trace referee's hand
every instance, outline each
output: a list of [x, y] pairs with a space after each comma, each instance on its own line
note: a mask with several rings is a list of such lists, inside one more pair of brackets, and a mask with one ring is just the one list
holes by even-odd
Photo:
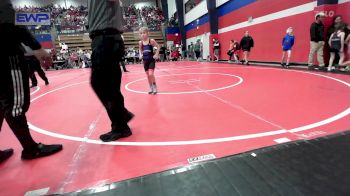
[[42, 66], [46, 69], [48, 69], [52, 64], [52, 60], [50, 55], [47, 51], [42, 48], [38, 50], [34, 50], [34, 56], [40, 61]]

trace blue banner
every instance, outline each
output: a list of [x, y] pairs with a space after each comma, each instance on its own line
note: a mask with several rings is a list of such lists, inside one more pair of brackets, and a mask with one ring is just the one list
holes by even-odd
[[51, 22], [50, 17], [50, 13], [16, 13], [16, 25], [50, 25]]

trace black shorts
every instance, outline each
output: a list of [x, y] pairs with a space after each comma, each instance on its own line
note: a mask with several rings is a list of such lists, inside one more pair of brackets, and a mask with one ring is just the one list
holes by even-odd
[[330, 47], [329, 52], [335, 53], [339, 53], [341, 51], [339, 49], [335, 48], [331, 48]]
[[250, 48], [244, 48], [242, 49], [245, 53], [245, 51], [250, 52]]
[[144, 61], [144, 68], [146, 72], [150, 69], [153, 69], [154, 71], [155, 67], [155, 61]]
[[199, 58], [200, 56], [200, 51], [195, 51], [196, 58]]

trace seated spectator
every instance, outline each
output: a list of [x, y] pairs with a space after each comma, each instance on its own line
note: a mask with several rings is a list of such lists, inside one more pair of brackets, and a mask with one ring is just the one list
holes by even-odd
[[171, 56], [171, 60], [174, 61], [178, 61], [178, 60], [180, 57], [181, 56], [179, 50], [178, 49], [174, 49], [176, 50], [172, 51]]

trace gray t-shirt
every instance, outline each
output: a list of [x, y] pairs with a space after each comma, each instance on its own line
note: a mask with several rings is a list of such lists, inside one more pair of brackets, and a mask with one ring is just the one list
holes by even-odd
[[10, 23], [14, 24], [15, 22], [15, 12], [13, 8], [10, 0], [0, 0], [0, 24], [6, 23]]
[[89, 31], [91, 32], [97, 30], [101, 30], [109, 28], [112, 28], [121, 31], [123, 30], [122, 25], [123, 16], [122, 15], [122, 11], [119, 0], [89, 0], [89, 13], [88, 17], [89, 25]]

